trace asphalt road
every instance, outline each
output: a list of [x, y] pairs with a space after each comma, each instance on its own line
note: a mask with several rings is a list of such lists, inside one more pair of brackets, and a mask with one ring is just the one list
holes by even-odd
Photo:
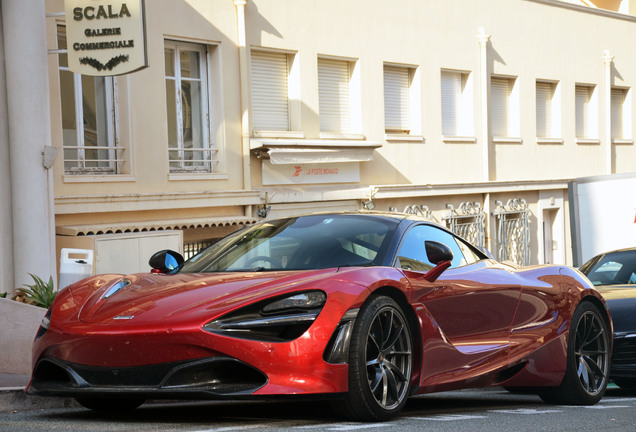
[[0, 431], [28, 432], [33, 431], [61, 431], [104, 432], [108, 431], [149, 432], [176, 431], [183, 432], [276, 431], [299, 432], [378, 430], [467, 432], [472, 431], [513, 431], [517, 432], [530, 431], [630, 431], [636, 431], [636, 393], [628, 393], [615, 388], [609, 390], [605, 397], [597, 406], [579, 407], [546, 405], [535, 395], [511, 394], [499, 388], [485, 390], [460, 391], [421, 396], [410, 399], [403, 413], [393, 421], [385, 423], [359, 423], [345, 422], [333, 416], [327, 404], [315, 402], [178, 402], [170, 404], [146, 404], [132, 413], [117, 415], [96, 413], [80, 408], [0, 413]]

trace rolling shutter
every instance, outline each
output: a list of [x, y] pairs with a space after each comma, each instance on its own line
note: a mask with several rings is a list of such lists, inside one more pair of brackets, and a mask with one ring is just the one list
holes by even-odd
[[586, 86], [575, 86], [575, 100], [576, 134], [576, 138], [590, 138], [590, 128], [589, 107], [591, 91], [590, 87]]
[[552, 109], [553, 87], [552, 83], [542, 82], [536, 82], [536, 137], [549, 137], [553, 135], [552, 128]]
[[625, 92], [621, 89], [611, 89], [611, 116], [612, 138], [624, 138], [623, 133], [623, 105], [625, 97]]
[[395, 132], [404, 132], [408, 133], [410, 130], [410, 82], [409, 69], [404, 67], [384, 66], [384, 91], [385, 113], [385, 127], [386, 131]]
[[322, 59], [318, 59], [319, 102], [320, 118], [320, 130], [324, 132], [349, 132], [351, 128], [350, 113], [350, 96], [349, 92], [350, 72], [349, 62], [344, 60]]
[[509, 135], [509, 107], [510, 85], [510, 80], [503, 78], [491, 78], [491, 97], [492, 135], [505, 137]]
[[441, 77], [442, 118], [442, 134], [446, 136], [455, 136], [459, 135], [459, 125], [461, 105], [462, 78], [460, 73], [452, 72], [442, 72]]
[[255, 51], [251, 52], [252, 108], [252, 122], [254, 130], [273, 130], [286, 131], [290, 130], [289, 117], [288, 88], [288, 67], [287, 54]]

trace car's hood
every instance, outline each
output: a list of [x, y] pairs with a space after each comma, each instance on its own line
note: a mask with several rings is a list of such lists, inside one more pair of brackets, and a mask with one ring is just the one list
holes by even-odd
[[[336, 272], [336, 268], [312, 271], [243, 273], [191, 274], [160, 275], [152, 274], [137, 274], [125, 276], [113, 280], [94, 292], [80, 309], [79, 316], [80, 320], [86, 323], [123, 323], [128, 321], [140, 324], [147, 322], [160, 322], [174, 324], [198, 319], [207, 320], [247, 303], [293, 290], [300, 289], [314, 281]], [[131, 281], [128, 285], [106, 298], [108, 290], [121, 279]]]
[[633, 285], [606, 285], [602, 286], [596, 286], [599, 292], [605, 299], [610, 310], [613, 322], [615, 335], [623, 333], [636, 333], [636, 316], [634, 312], [636, 309], [636, 287]]

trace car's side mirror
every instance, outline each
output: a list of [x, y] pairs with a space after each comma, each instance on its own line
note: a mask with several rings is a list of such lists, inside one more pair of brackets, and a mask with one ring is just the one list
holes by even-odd
[[430, 282], [434, 282], [446, 269], [450, 267], [453, 257], [452, 250], [445, 244], [435, 241], [425, 241], [425, 248], [429, 262], [435, 264], [436, 266], [427, 272], [423, 277]]
[[182, 255], [177, 252], [170, 250], [162, 250], [152, 255], [149, 260], [149, 264], [152, 268], [151, 273], [165, 274], [169, 274], [179, 269], [184, 262], [185, 261]]

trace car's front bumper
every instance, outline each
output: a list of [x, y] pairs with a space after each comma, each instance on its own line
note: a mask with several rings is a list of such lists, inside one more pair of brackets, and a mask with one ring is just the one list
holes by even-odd
[[636, 333], [632, 332], [616, 332], [614, 335], [614, 348], [611, 360], [610, 374], [610, 378], [636, 378]]

